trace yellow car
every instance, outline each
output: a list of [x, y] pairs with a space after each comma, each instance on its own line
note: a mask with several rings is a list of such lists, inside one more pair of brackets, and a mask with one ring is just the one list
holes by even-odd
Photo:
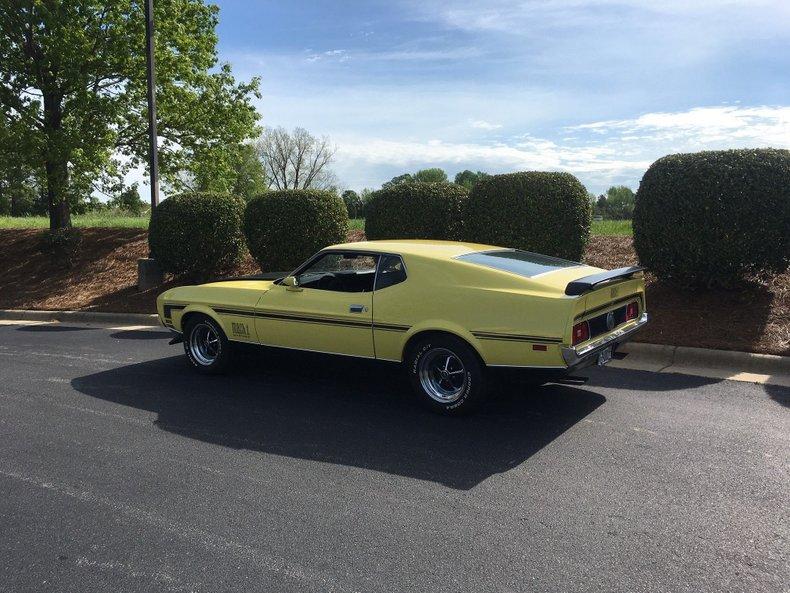
[[590, 364], [606, 364], [619, 344], [627, 340], [648, 321], [642, 268], [632, 267], [610, 271], [534, 253], [494, 246], [442, 241], [393, 240], [349, 243], [331, 246], [317, 253], [289, 276], [275, 280], [248, 278], [171, 289], [158, 296], [157, 307], [162, 324], [178, 333], [173, 342], [183, 341], [188, 360], [200, 372], [213, 373], [226, 369], [235, 342], [390, 361], [403, 364], [421, 401], [440, 412], [455, 413], [473, 408], [484, 400], [490, 367], [515, 367], [540, 372], [542, 376], [560, 376]]

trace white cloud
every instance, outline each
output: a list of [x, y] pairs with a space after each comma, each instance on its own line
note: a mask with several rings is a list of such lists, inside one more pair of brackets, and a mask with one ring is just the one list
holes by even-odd
[[306, 61], [311, 63], [326, 59], [338, 59], [342, 62], [347, 61], [348, 57], [346, 49], [335, 49], [333, 50], [329, 50], [319, 53], [310, 53], [305, 59]]
[[761, 106], [757, 107], [721, 106], [695, 108], [684, 112], [664, 113], [649, 113], [633, 119], [610, 120], [571, 126], [565, 129], [573, 132], [586, 131], [608, 138], [610, 142], [616, 140], [627, 143], [641, 142], [646, 143], [671, 143], [685, 145], [701, 145], [707, 147], [743, 146], [748, 145], [790, 147], [790, 106]]
[[602, 191], [611, 184], [624, 183], [636, 188], [643, 173], [652, 162], [663, 155], [679, 152], [745, 147], [767, 147], [790, 148], [790, 107], [747, 107], [728, 106], [696, 108], [683, 112], [645, 114], [636, 118], [585, 123], [565, 128], [559, 132], [572, 131], [572, 135], [561, 134], [561, 141], [524, 134], [496, 142], [451, 142], [433, 139], [392, 140], [373, 137], [337, 137], [338, 149], [336, 168], [342, 179], [356, 187], [379, 184], [396, 173], [432, 166], [442, 166], [451, 173], [466, 168], [483, 170], [495, 173], [520, 170], [558, 170], [574, 173], [593, 191]]
[[478, 129], [487, 130], [494, 130], [502, 128], [502, 124], [494, 123], [489, 122], [484, 120], [472, 120], [470, 123], [471, 127]]

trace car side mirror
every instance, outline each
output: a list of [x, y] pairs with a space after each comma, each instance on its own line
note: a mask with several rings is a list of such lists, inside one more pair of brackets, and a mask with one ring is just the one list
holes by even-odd
[[282, 283], [286, 288], [286, 290], [293, 291], [300, 291], [303, 289], [299, 285], [298, 280], [293, 276], [289, 276], [284, 279]]

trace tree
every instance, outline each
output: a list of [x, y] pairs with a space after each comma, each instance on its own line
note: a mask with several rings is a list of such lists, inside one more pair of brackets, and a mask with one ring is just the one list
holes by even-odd
[[593, 195], [594, 202], [593, 205], [593, 214], [599, 216], [604, 217], [608, 217], [608, 208], [606, 195], [602, 194], [596, 197]]
[[418, 171], [412, 175], [412, 181], [429, 182], [448, 182], [448, 175], [440, 168], [426, 168]]
[[108, 204], [110, 207], [115, 208], [136, 216], [140, 216], [145, 209], [146, 205], [140, 197], [138, 190], [138, 184], [134, 183], [133, 185], [125, 189], [119, 194], [110, 200]]
[[394, 177], [389, 181], [382, 184], [382, 189], [388, 189], [397, 184], [410, 181], [431, 182], [448, 182], [448, 175], [440, 168], [428, 168], [426, 169], [419, 170], [413, 174], [407, 173]]
[[271, 187], [277, 190], [298, 189], [317, 189], [324, 190], [333, 188], [337, 182], [335, 175], [329, 170], [328, 165], [333, 161], [336, 150], [327, 137], [316, 138], [303, 128], [295, 128], [291, 133], [280, 127], [275, 129], [266, 129], [256, 144], [256, 150]]
[[629, 187], [620, 185], [622, 186], [612, 186], [607, 191], [605, 202], [608, 216], [614, 219], [632, 219], [635, 203], [635, 194]]
[[239, 146], [236, 160], [237, 164], [235, 171], [235, 178], [230, 188], [230, 193], [241, 197], [248, 202], [255, 197], [265, 192], [268, 187], [268, 183], [262, 163], [258, 160], [254, 145], [248, 144], [244, 144]]
[[347, 208], [349, 218], [360, 218], [361, 216], [363, 203], [359, 195], [354, 190], [347, 190], [342, 193], [341, 197]]
[[408, 173], [391, 178], [391, 180], [382, 184], [382, 189], [387, 189], [391, 187], [400, 183], [413, 180], [413, 176]]
[[373, 198], [375, 193], [372, 189], [368, 188], [364, 188], [360, 193], [360, 197], [361, 205], [359, 213], [361, 218], [366, 218], [368, 209]]
[[19, 216], [32, 214], [35, 208], [37, 193], [37, 180], [35, 174], [35, 170], [26, 163], [21, 152], [17, 148], [26, 142], [24, 135], [24, 129], [4, 115], [0, 120], [0, 214], [9, 214], [13, 216]]
[[481, 171], [474, 172], [470, 170], [465, 170], [456, 174], [454, 179], [454, 183], [464, 186], [467, 190], [471, 190], [474, 185], [483, 179], [490, 176], [489, 174]]
[[[23, 128], [25, 141], [18, 149], [28, 163], [42, 172], [52, 230], [69, 227], [71, 206], [109, 178], [117, 180], [126, 169], [145, 163], [148, 157], [144, 4], [119, 0], [0, 0], [0, 111], [9, 125]], [[236, 144], [253, 135], [258, 117], [250, 98], [258, 95], [258, 79], [237, 84], [227, 64], [217, 67], [216, 32], [218, 8], [198, 0], [159, 0], [155, 3], [158, 121], [162, 179], [175, 179], [190, 161], [212, 158], [230, 163], [222, 147]]]
[[177, 181], [170, 184], [174, 192], [230, 193], [249, 201], [267, 190], [268, 184], [263, 166], [258, 158], [255, 147], [249, 142], [220, 148], [222, 154], [219, 159], [197, 158], [188, 164], [178, 177]]

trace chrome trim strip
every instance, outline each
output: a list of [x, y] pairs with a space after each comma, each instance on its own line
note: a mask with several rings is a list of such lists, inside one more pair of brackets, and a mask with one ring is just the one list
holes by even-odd
[[593, 355], [607, 346], [614, 342], [622, 342], [629, 338], [634, 333], [643, 327], [649, 320], [648, 312], [644, 312], [633, 327], [617, 329], [601, 338], [595, 340], [579, 348], [569, 347], [562, 348], [562, 356], [566, 363], [570, 367], [576, 365], [586, 357]]
[[527, 369], [550, 370], [565, 370], [566, 367], [561, 365], [557, 366], [545, 366], [523, 365], [517, 365], [495, 364], [487, 364], [486, 367], [497, 368], [514, 368]]
[[512, 341], [518, 341], [532, 343], [557, 344], [562, 343], [562, 338], [513, 334], [498, 333], [494, 332], [472, 331], [472, 335], [478, 339], [487, 340]]

